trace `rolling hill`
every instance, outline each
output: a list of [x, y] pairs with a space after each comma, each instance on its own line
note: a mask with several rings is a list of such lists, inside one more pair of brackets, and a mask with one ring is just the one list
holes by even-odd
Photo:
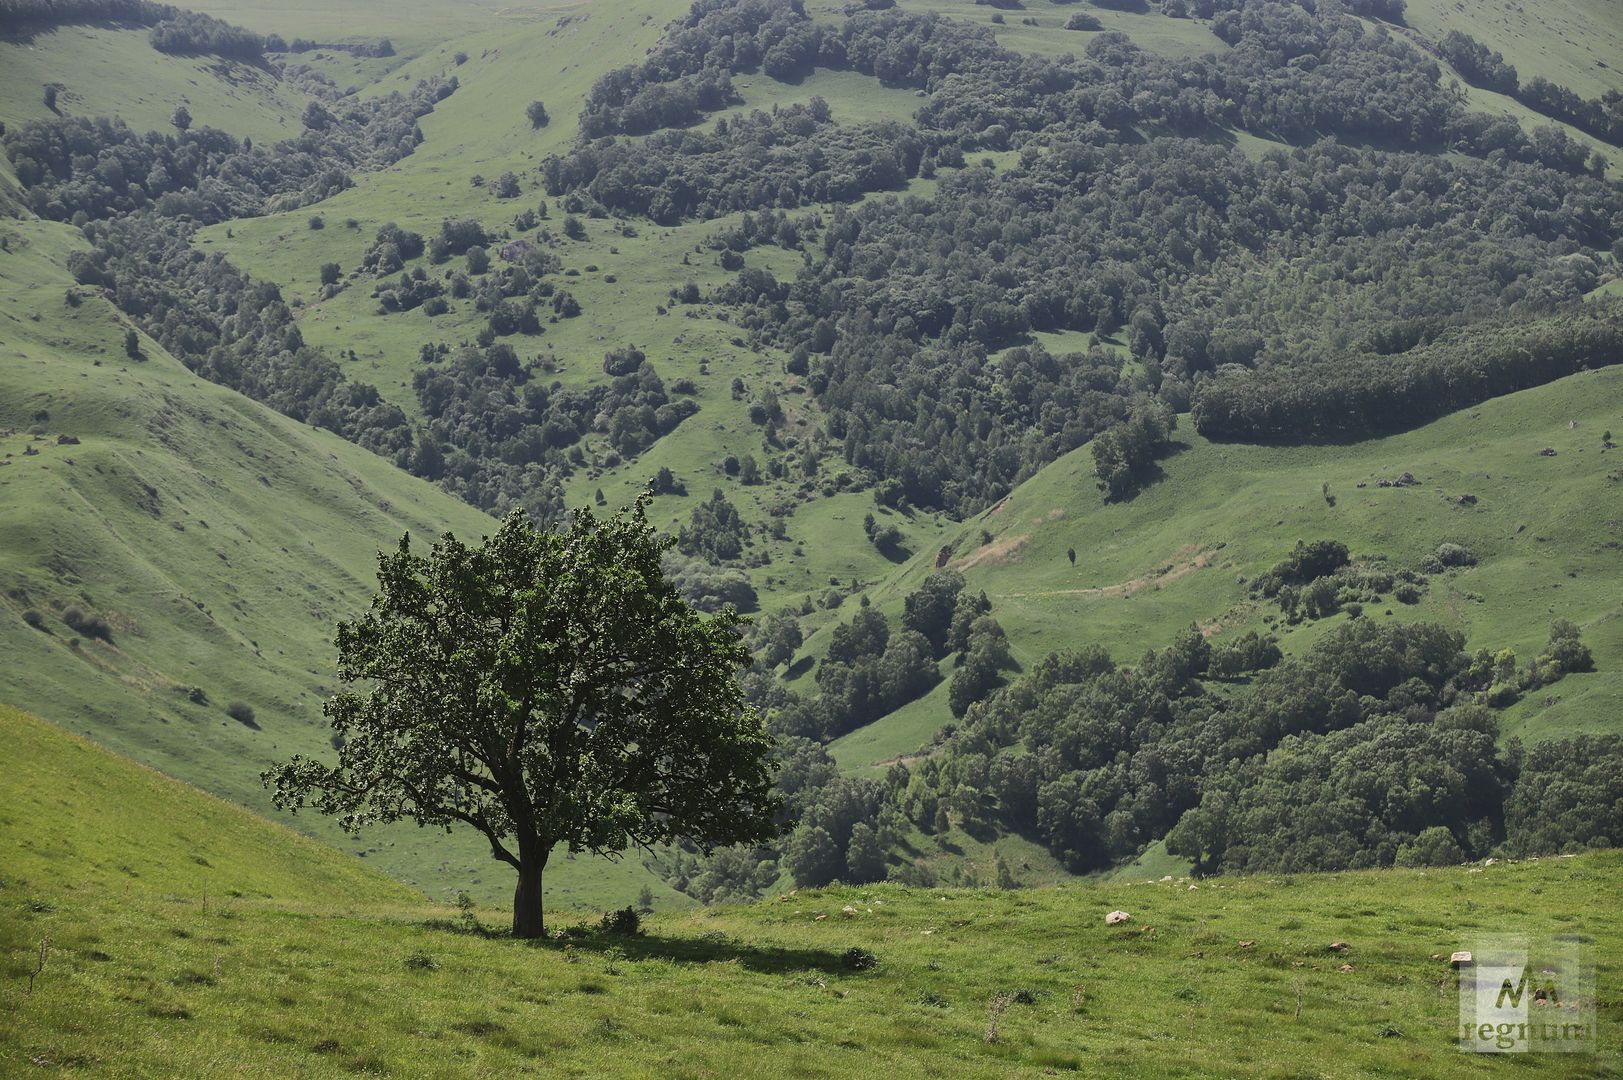
[[[1325, 447], [1268, 447], [1203, 440], [1185, 418], [1155, 480], [1131, 501], [1106, 502], [1096, 489], [1086, 444], [1043, 466], [994, 506], [960, 521], [941, 511], [875, 506], [872, 477], [843, 462], [810, 376], [789, 373], [792, 352], [763, 342], [720, 297], [736, 276], [712, 238], [744, 221], [737, 211], [672, 223], [584, 210], [582, 238], [559, 241], [557, 279], [582, 310], [516, 342], [526, 357], [547, 358], [550, 391], [603, 388], [605, 353], [632, 344], [698, 410], [638, 454], [609, 453], [599, 425], [563, 489], [569, 504], [624, 505], [663, 467], [686, 487], [655, 500], [655, 519], [676, 532], [713, 490], [723, 489], [750, 528], [748, 575], [763, 613], [793, 607], [808, 635], [783, 684], [807, 692], [832, 633], [866, 598], [894, 619], [945, 548], [973, 590], [985, 590], [1023, 668], [1057, 649], [1100, 643], [1125, 662], [1196, 623], [1218, 643], [1251, 629], [1278, 628], [1286, 652], [1298, 655], [1347, 616], [1283, 627], [1247, 586], [1301, 539], [1340, 538], [1358, 553], [1413, 566], [1445, 542], [1469, 546], [1478, 564], [1437, 576], [1420, 604], [1365, 610], [1365, 618], [1442, 621], [1478, 645], [1534, 656], [1556, 616], [1579, 621], [1600, 669], [1523, 699], [1507, 713], [1507, 736], [1616, 730], [1623, 689], [1623, 585], [1617, 574], [1619, 461], [1600, 436], [1623, 423], [1618, 367], [1495, 400], [1405, 433]], [[325, 747], [318, 703], [332, 688], [332, 627], [370, 595], [374, 554], [404, 533], [478, 535], [491, 518], [386, 460], [202, 380], [143, 334], [140, 361], [124, 355], [129, 318], [67, 268], [84, 235], [21, 212], [0, 227], [0, 619], [0, 646], [17, 659], [0, 678], [0, 698], [209, 791], [265, 811], [257, 774], [271, 759]], [[381, 311], [377, 293], [391, 282], [358, 266], [387, 222], [432, 236], [446, 218], [473, 218], [502, 243], [519, 235], [517, 212], [551, 203], [555, 227], [565, 200], [546, 192], [537, 166], [577, 144], [580, 108], [602, 75], [645, 57], [683, 6], [651, 0], [560, 4], [251, 4], [217, 0], [196, 8], [262, 31], [330, 43], [298, 58], [365, 100], [431, 77], [456, 78], [457, 90], [419, 120], [422, 141], [412, 154], [312, 206], [202, 227], [194, 245], [281, 289], [302, 335], [418, 422], [425, 417], [413, 384], [426, 346], [460, 347], [476, 340], [488, 316], [471, 302], [441, 314]], [[143, 30], [68, 26], [0, 46], [0, 118], [10, 127], [45, 118], [44, 81], [61, 82], [58, 110], [73, 116], [120, 115], [138, 130], [167, 130], [173, 109], [260, 144], [297, 133], [306, 101], [268, 69], [156, 53]], [[1622, 87], [1617, 13], [1595, 0], [1537, 6], [1412, 0], [1405, 34], [1427, 46], [1451, 29], [1468, 28], [1519, 66], [1593, 96]], [[1102, 31], [1060, 31], [1075, 6], [1036, 0], [1006, 13], [966, 0], [902, 0], [904, 12], [935, 11], [994, 31], [997, 43], [1024, 53], [1077, 56], [1111, 30], [1158, 57], [1227, 51], [1209, 21], [1101, 8]], [[704, 124], [825, 101], [837, 125], [911, 120], [925, 92], [850, 70], [818, 69], [793, 78], [739, 75], [736, 101]], [[489, 903], [509, 886], [474, 843], [394, 829], [343, 839], [324, 822], [295, 822], [436, 898], [464, 888]], [[831, 745], [841, 767], [866, 774], [916, 752], [950, 721], [944, 680], [936, 690]], [[636, 865], [561, 864], [547, 882], [553, 903], [616, 907], [649, 883], [664, 907], [688, 901]], [[1055, 355], [1096, 345], [1120, 361], [1125, 383], [1146, 374], [1122, 331], [1034, 333]], [[792, 282], [812, 252], [758, 244], [746, 264]], [[1551, 122], [1510, 98], [1469, 88], [1471, 107], [1510, 115], [1527, 131]], [[1265, 132], [1210, 132], [1254, 161], [1292, 147]], [[749, 453], [784, 470], [746, 485], [726, 462]], [[329, 45], [388, 36], [398, 55], [361, 59]], [[883, 552], [860, 534], [865, 514], [899, 530], [900, 543]], [[1020, 150], [976, 151], [996, 175], [1021, 168]], [[1040, 881], [1064, 876], [1039, 850], [1018, 848]], [[768, 389], [783, 409], [770, 434], [753, 410]], [[844, 3], [812, 2], [806, 10], [824, 26], [843, 19]], [[915, 176], [895, 195], [932, 197], [941, 181]], [[538, 130], [525, 116], [528, 102], [544, 100], [553, 120]], [[966, 866], [995, 852], [961, 836]], [[494, 181], [511, 170], [521, 193], [501, 198]], [[703, 300], [678, 306], [671, 295], [691, 281]], [[1574, 140], [1614, 157], [1617, 150], [1567, 126]], [[16, 186], [10, 164], [0, 163], [0, 200]], [[253, 708], [251, 724], [225, 715], [234, 702]], [[327, 263], [340, 267], [337, 290], [321, 285]], [[1599, 255], [1600, 276], [1615, 276], [1616, 257]], [[1407, 471], [1419, 486], [1379, 487]]]

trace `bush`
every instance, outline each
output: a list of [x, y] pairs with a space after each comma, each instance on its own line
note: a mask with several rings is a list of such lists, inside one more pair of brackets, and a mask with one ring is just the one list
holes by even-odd
[[1411, 842], [1399, 847], [1396, 857], [1396, 866], [1403, 867], [1454, 866], [1466, 861], [1466, 856], [1447, 827], [1434, 826], [1424, 830]]
[[1098, 17], [1086, 12], [1075, 12], [1070, 16], [1065, 25], [1066, 30], [1079, 31], [1098, 31], [1103, 29], [1103, 24]]
[[1476, 555], [1468, 548], [1458, 544], [1450, 543], [1443, 543], [1435, 550], [1435, 558], [1444, 567], [1464, 567], [1475, 566], [1478, 560]]
[[109, 624], [101, 617], [87, 613], [75, 606], [71, 606], [62, 613], [62, 621], [79, 634], [87, 638], [99, 639], [109, 644], [114, 644]]
[[23, 620], [27, 625], [36, 630], [49, 634], [50, 630], [45, 623], [43, 615], [38, 611], [34, 609], [28, 609], [23, 614]]
[[411, 954], [403, 962], [408, 969], [430, 971], [439, 970], [440, 965], [432, 956], [424, 952], [419, 951]]
[[230, 718], [248, 727], [257, 727], [255, 710], [245, 703], [239, 701], [228, 704], [225, 711]]
[[607, 912], [602, 916], [598, 926], [598, 933], [630, 936], [641, 935], [640, 915], [634, 907], [628, 906], [618, 910]]
[[878, 965], [878, 959], [872, 952], [860, 947], [853, 947], [848, 949], [842, 954], [841, 961], [843, 966], [850, 970], [857, 971], [871, 970]]

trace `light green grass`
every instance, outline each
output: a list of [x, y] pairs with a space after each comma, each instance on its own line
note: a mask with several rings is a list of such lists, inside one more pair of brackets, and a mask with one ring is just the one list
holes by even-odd
[[[0, 1073], [159, 1077], [401, 1075], [440, 1077], [580, 1076], [1033, 1077], [1069, 1072], [1105, 1077], [1608, 1076], [1623, 1064], [1614, 1032], [1623, 1018], [1615, 956], [1623, 937], [1610, 902], [1623, 878], [1618, 852], [1487, 867], [1141, 884], [1109, 883], [1017, 890], [867, 888], [803, 891], [752, 905], [653, 917], [640, 938], [575, 937], [567, 949], [456, 931], [451, 909], [421, 902], [294, 837], [9, 712], [0, 712], [0, 732], [25, 740], [37, 776], [0, 787], [0, 818], [15, 843], [0, 898]], [[1445, 958], [1479, 934], [1581, 934], [1598, 961], [1600, 1054], [1483, 1058], [1457, 1050], [1457, 977]], [[872, 970], [852, 971], [841, 959], [854, 946], [878, 958]], [[51, 941], [32, 995], [25, 992], [44, 938]], [[1010, 996], [989, 1042], [993, 998]], [[1105, 912], [1128, 910], [1128, 924], [1107, 927]], [[69, 847], [104, 867], [67, 857]]]
[[1590, 99], [1612, 89], [1623, 90], [1623, 9], [1608, 0], [1538, 0], [1533, 4], [1514, 0], [1407, 0], [1405, 22], [1432, 40], [1439, 40], [1450, 30], [1460, 30], [1501, 54], [1516, 68], [1523, 83], [1539, 74]]
[[299, 119], [307, 99], [264, 68], [207, 57], [176, 57], [152, 49], [146, 29], [115, 30], [89, 26], [66, 26], [24, 42], [0, 41], [0, 120], [9, 126], [53, 116], [43, 102], [46, 83], [62, 84], [56, 107], [61, 115], [121, 117], [136, 131], [171, 130], [170, 120], [176, 106], [184, 103], [197, 127], [212, 126], [262, 142], [297, 136], [301, 129]]

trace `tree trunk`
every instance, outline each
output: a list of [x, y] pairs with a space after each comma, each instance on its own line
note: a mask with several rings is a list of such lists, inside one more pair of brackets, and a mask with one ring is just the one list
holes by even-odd
[[513, 924], [513, 935], [518, 938], [538, 938], [544, 935], [543, 910], [543, 873], [548, 852], [543, 850], [539, 857], [532, 855], [528, 859], [521, 855], [514, 901]]

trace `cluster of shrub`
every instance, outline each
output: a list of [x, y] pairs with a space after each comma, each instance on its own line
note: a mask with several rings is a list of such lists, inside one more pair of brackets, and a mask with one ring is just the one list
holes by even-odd
[[588, 142], [542, 161], [542, 175], [549, 195], [583, 190], [610, 211], [643, 215], [668, 226], [689, 219], [707, 220], [734, 211], [852, 201], [865, 193], [900, 189], [918, 170], [925, 146], [915, 128], [895, 122], [846, 127], [834, 123], [826, 100], [815, 96], [810, 102], [718, 120], [712, 131], [681, 129], [662, 131], [643, 139]]
[[424, 363], [413, 377], [413, 388], [428, 424], [417, 433], [415, 448], [401, 460], [414, 473], [435, 481], [474, 505], [491, 510], [522, 506], [539, 521], [557, 520], [564, 511], [561, 481], [588, 462], [579, 442], [589, 431], [603, 431], [618, 454], [637, 455], [699, 408], [690, 398], [671, 398], [651, 363], [635, 349], [612, 352], [604, 365], [614, 373], [609, 382], [580, 389], [542, 384], [543, 361], [523, 361], [508, 343], [495, 343], [450, 350], [425, 346]]
[[205, 54], [249, 61], [261, 61], [268, 45], [262, 36], [208, 15], [149, 0], [0, 0], [0, 35], [8, 37], [24, 36], [66, 25], [98, 23], [152, 28], [149, 40], [155, 49], [167, 53], [187, 55]]
[[1490, 49], [1463, 31], [1451, 30], [1438, 42], [1439, 51], [1468, 83], [1515, 97], [1529, 107], [1543, 114], [1568, 123], [1614, 145], [1623, 145], [1623, 94], [1611, 89], [1598, 99], [1585, 99], [1573, 91], [1538, 75], [1522, 84], [1517, 70], [1497, 51]]
[[826, 742], [865, 725], [926, 694], [941, 681], [939, 662], [954, 656], [948, 699], [950, 711], [959, 716], [998, 686], [1013, 663], [1004, 631], [990, 614], [991, 606], [985, 594], [967, 591], [962, 575], [950, 569], [931, 573], [905, 600], [899, 627], [893, 629], [884, 614], [864, 601], [851, 619], [833, 628], [829, 647], [816, 672], [817, 695], [808, 697], [775, 688], [769, 700], [769, 725], [774, 732]]

